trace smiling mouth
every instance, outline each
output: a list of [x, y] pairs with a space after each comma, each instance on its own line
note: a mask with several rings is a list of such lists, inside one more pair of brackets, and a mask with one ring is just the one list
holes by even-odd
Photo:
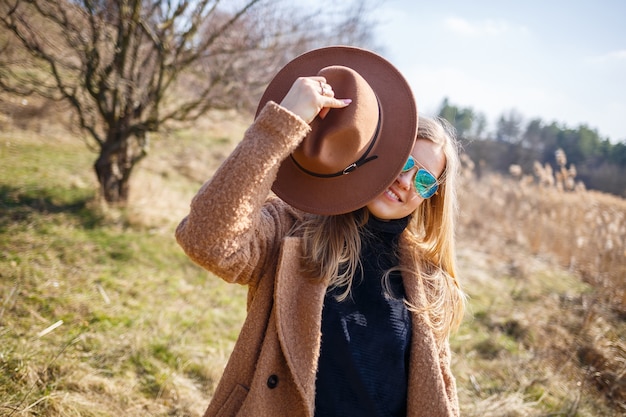
[[394, 192], [390, 189], [387, 189], [385, 193], [386, 193], [386, 195], [395, 200], [402, 202], [402, 201], [399, 195]]

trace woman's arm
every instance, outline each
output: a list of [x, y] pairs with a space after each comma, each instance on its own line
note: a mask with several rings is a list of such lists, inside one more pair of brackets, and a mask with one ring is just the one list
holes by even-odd
[[181, 221], [176, 231], [177, 241], [193, 261], [229, 281], [249, 284], [251, 278], [259, 276], [267, 261], [275, 260], [279, 243], [291, 227], [295, 211], [276, 199], [263, 206], [269, 194], [280, 164], [298, 145], [310, 130], [309, 123], [317, 116], [324, 118], [330, 108], [342, 108], [351, 103], [349, 99], [340, 100], [335, 98], [331, 87], [327, 85], [324, 77], [298, 77], [279, 105], [273, 102], [268, 102], [245, 134], [243, 140], [221, 166], [211, 180], [204, 184], [192, 201], [189, 215]]
[[289, 216], [284, 215], [274, 206], [262, 207], [268, 196], [281, 161], [291, 153], [310, 129], [302, 119], [273, 102], [269, 102], [246, 132], [243, 139], [210, 180], [203, 185], [191, 202], [190, 212], [176, 228], [176, 239], [186, 253], [193, 261], [231, 282], [248, 283], [256, 267], [262, 267], [263, 259], [275, 251], [280, 240], [292, 225], [288, 222]]

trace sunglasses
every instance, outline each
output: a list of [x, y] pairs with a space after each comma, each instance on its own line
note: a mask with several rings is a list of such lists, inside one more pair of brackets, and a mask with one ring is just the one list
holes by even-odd
[[[416, 192], [424, 199], [427, 199], [431, 197], [437, 192], [439, 184], [437, 178], [430, 172], [424, 168], [419, 168], [414, 178], [414, 184]], [[417, 163], [413, 157], [410, 154], [401, 172], [406, 172], [415, 167]]]

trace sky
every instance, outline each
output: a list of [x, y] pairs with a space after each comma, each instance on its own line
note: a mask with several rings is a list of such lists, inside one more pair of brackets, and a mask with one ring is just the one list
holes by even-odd
[[500, 115], [516, 111], [525, 122], [538, 117], [547, 123], [556, 122], [563, 127], [574, 128], [584, 125], [597, 131], [601, 138], [608, 138], [614, 143], [626, 140], [626, 0], [527, 0], [523, 1], [491, 0], [385, 0], [371, 17], [375, 23], [376, 43], [382, 46], [381, 54], [401, 71], [412, 86], [420, 111], [430, 115], [436, 115], [444, 98], [457, 107], [470, 107], [486, 116], [491, 131]]

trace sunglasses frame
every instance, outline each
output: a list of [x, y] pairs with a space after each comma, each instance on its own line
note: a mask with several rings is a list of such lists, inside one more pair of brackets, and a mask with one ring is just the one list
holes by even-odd
[[[413, 178], [413, 185], [415, 190], [420, 197], [427, 200], [437, 193], [439, 186], [439, 180], [429, 171], [418, 163], [412, 155], [409, 156], [401, 172], [407, 172], [417, 166], [419, 168]], [[432, 184], [427, 184], [417, 179], [424, 179], [424, 177], [434, 180]], [[410, 163], [411, 166], [407, 168]]]

